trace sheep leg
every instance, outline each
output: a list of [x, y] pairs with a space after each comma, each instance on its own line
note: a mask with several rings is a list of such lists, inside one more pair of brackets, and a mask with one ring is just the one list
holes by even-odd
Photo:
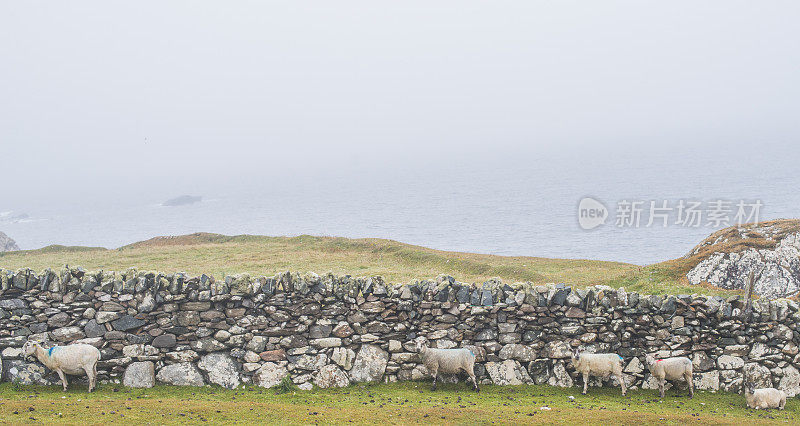
[[660, 394], [660, 398], [663, 399], [665, 396], [665, 379], [659, 379], [658, 382]]
[[467, 370], [470, 379], [472, 380], [474, 389], [477, 392], [479, 392], [479, 388], [477, 383], [476, 376], [474, 372], [474, 366], [470, 365]]
[[63, 391], [67, 392], [67, 387], [68, 385], [65, 373], [59, 369], [60, 370], [56, 370], [57, 373], [62, 381]]
[[433, 376], [433, 382], [432, 389], [430, 390], [434, 391], [436, 390], [438, 373], [438, 369], [432, 371], [431, 372]]
[[691, 373], [687, 372], [685, 374], [685, 378], [689, 387], [690, 394], [690, 398], [693, 398], [694, 394], [693, 378]]
[[583, 379], [584, 385], [582, 393], [583, 394], [585, 395], [587, 392], [588, 382], [589, 378], [589, 374], [587, 373], [583, 373]]
[[624, 380], [624, 378], [621, 371], [619, 373], [615, 373], [615, 375], [619, 381], [621, 386], [622, 393], [622, 397], [626, 395], [626, 386]]
[[91, 393], [94, 387], [94, 375], [92, 369], [85, 367], [83, 368], [87, 376], [88, 386], [88, 391]]

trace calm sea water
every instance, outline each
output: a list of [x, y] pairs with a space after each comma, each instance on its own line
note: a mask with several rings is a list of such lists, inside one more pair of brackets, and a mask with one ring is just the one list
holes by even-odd
[[[681, 256], [718, 227], [646, 226], [650, 200], [699, 199], [762, 200], [761, 219], [800, 217], [796, 157], [765, 154], [735, 157], [694, 158], [690, 153], [678, 153], [666, 159], [626, 158], [594, 162], [590, 155], [578, 159], [571, 155], [520, 162], [463, 168], [453, 163], [383, 174], [377, 171], [360, 174], [357, 168], [307, 176], [300, 175], [232, 187], [220, 185], [193, 195], [203, 195], [203, 202], [189, 206], [161, 207], [160, 202], [184, 192], [160, 193], [155, 189], [123, 197], [113, 202], [35, 202], [0, 205], [0, 227], [25, 250], [55, 244], [115, 247], [159, 235], [175, 235], [201, 231], [229, 234], [295, 235], [305, 234], [353, 237], [381, 237], [443, 250], [564, 258], [586, 258], [647, 264]], [[604, 201], [611, 214], [605, 225], [591, 231], [583, 231], [577, 223], [577, 204], [584, 195]], [[618, 200], [646, 200], [641, 227], [618, 228], [614, 223]], [[29, 217], [22, 220], [8, 220], [13, 215], [25, 212]]]

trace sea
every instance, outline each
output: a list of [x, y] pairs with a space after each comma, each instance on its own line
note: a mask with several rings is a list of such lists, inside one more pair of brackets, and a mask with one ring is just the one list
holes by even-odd
[[[398, 168], [384, 172], [377, 168], [362, 171], [356, 164], [311, 172], [301, 171], [267, 179], [226, 185], [223, 177], [215, 184], [186, 191], [182, 188], [143, 188], [105, 202], [102, 198], [50, 201], [44, 196], [29, 200], [0, 201], [0, 230], [15, 240], [22, 249], [34, 249], [53, 244], [116, 247], [157, 236], [205, 232], [283, 236], [309, 235], [384, 238], [441, 250], [515, 256], [609, 260], [644, 265], [680, 257], [714, 231], [741, 221], [800, 217], [797, 156], [763, 151], [754, 148], [752, 153], [729, 155], [723, 150], [713, 155], [697, 156], [685, 151], [653, 156], [545, 154], [516, 160], [463, 164], [456, 161]], [[591, 230], [581, 226], [579, 206], [585, 198], [591, 198], [596, 211], [582, 213], [599, 217]], [[165, 200], [182, 195], [202, 196], [201, 201], [189, 205], [163, 206]], [[692, 217], [685, 209], [694, 204]]]

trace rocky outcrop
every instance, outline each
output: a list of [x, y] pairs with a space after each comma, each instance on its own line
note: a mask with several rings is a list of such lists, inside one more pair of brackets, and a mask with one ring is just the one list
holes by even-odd
[[685, 275], [691, 284], [707, 283], [719, 287], [729, 289], [743, 289], [752, 272], [754, 276], [754, 293], [767, 298], [776, 298], [792, 296], [800, 292], [800, 232], [784, 232], [787, 226], [794, 226], [796, 221], [782, 221], [777, 223], [770, 223], [727, 229], [695, 248], [688, 256], [697, 256], [702, 253], [702, 259]]
[[[431, 380], [414, 347], [418, 338], [437, 348], [465, 347], [474, 352], [476, 377], [481, 384], [515, 385], [531, 383], [568, 387], [583, 384], [568, 360], [573, 349], [580, 348], [593, 352], [615, 351], [624, 358], [625, 382], [632, 387], [651, 387], [655, 384], [644, 365], [644, 354], [690, 357], [699, 389], [740, 391], [744, 376], [764, 386], [778, 387], [792, 394], [800, 393], [800, 306], [792, 300], [756, 300], [750, 316], [743, 314], [743, 299], [685, 295], [645, 295], [604, 286], [575, 289], [565, 285], [506, 284], [497, 279], [478, 284], [464, 284], [446, 276], [399, 286], [386, 283], [382, 278], [286, 273], [270, 277], [233, 276], [217, 282], [213, 277], [138, 271], [85, 271], [77, 267], [56, 271], [0, 270], [0, 353], [4, 380], [17, 380], [23, 383], [54, 383], [58, 378], [38, 363], [23, 360], [20, 348], [28, 338], [59, 344], [82, 342], [98, 346], [103, 357], [98, 365], [99, 380], [149, 388], [154, 382], [184, 386], [214, 385], [232, 389], [247, 383], [270, 388], [289, 380], [300, 389], [348, 386], [352, 383], [376, 381]], [[615, 380], [592, 379], [591, 386], [615, 384]], [[441, 380], [452, 383], [459, 378], [444, 376]]]
[[20, 249], [16, 242], [4, 233], [0, 231], [0, 252], [5, 252], [16, 251], [20, 250]]

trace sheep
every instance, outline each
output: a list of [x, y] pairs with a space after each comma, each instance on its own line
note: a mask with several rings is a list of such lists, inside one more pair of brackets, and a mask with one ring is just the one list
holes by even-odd
[[694, 395], [693, 382], [693, 366], [691, 360], [686, 357], [676, 357], [664, 359], [656, 359], [651, 355], [647, 354], [645, 358], [648, 368], [652, 375], [658, 382], [660, 393], [660, 397], [664, 399], [665, 381], [685, 380], [688, 385], [691, 399]]
[[613, 353], [604, 353], [596, 354], [582, 353], [579, 349], [575, 349], [571, 357], [572, 364], [576, 371], [582, 374], [584, 383], [582, 395], [587, 393], [588, 381], [590, 376], [596, 376], [606, 378], [613, 374], [619, 380], [623, 396], [626, 396], [626, 387], [622, 373], [622, 366], [623, 358], [617, 354]]
[[29, 340], [23, 345], [22, 350], [26, 358], [35, 355], [37, 359], [49, 369], [55, 371], [60, 377], [64, 391], [67, 391], [67, 383], [66, 374], [73, 375], [79, 375], [86, 374], [89, 382], [89, 393], [96, 387], [97, 367], [97, 363], [101, 357], [100, 351], [93, 346], [86, 344], [74, 344], [66, 346], [55, 346], [45, 350], [38, 341]]
[[755, 389], [755, 383], [749, 382], [745, 384], [745, 397], [748, 408], [763, 409], [777, 408], [783, 410], [785, 406], [787, 397], [786, 392], [773, 388], [769, 388]]
[[433, 377], [433, 383], [432, 390], [436, 390], [437, 377], [439, 373], [448, 374], [457, 374], [464, 370], [472, 381], [474, 390], [478, 392], [480, 391], [474, 371], [475, 355], [471, 350], [466, 348], [446, 349], [432, 349], [423, 344], [418, 346], [418, 350], [423, 364], [428, 370]]

